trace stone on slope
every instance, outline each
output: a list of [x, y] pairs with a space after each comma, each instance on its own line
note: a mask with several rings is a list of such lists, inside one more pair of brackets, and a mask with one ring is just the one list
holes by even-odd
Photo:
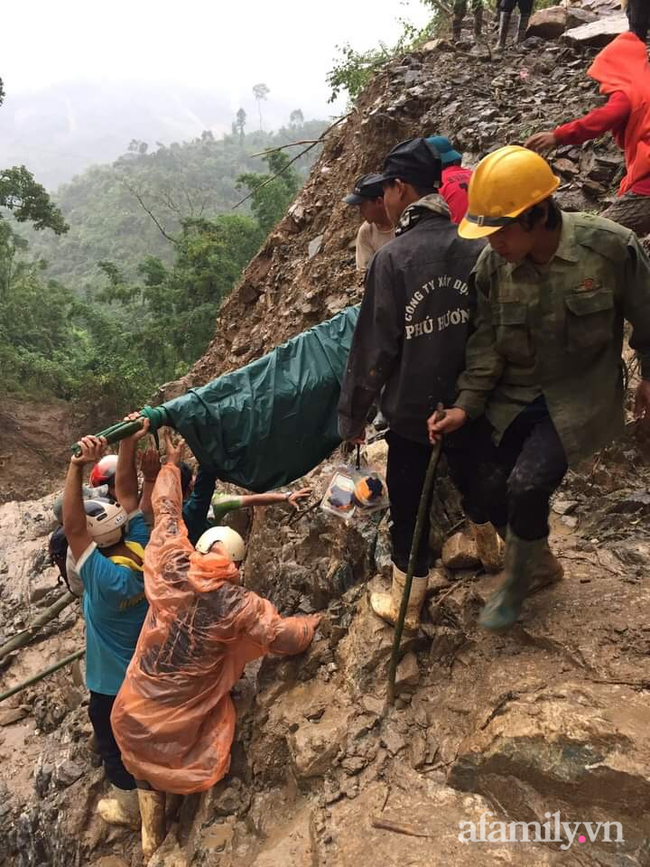
[[479, 566], [480, 562], [477, 553], [475, 540], [465, 533], [459, 532], [446, 541], [443, 547], [442, 558], [444, 566], [452, 570], [470, 569]]
[[544, 821], [543, 811], [563, 808], [563, 820], [584, 822], [598, 820], [605, 814], [608, 820], [621, 822], [625, 830], [625, 842], [631, 846], [650, 833], [650, 822], [645, 805], [650, 797], [650, 708], [644, 695], [621, 685], [568, 681], [559, 685], [526, 694], [508, 693], [493, 712], [493, 717], [460, 744], [458, 756], [450, 770], [448, 782], [461, 791], [478, 793], [497, 803], [511, 816], [521, 821]]
[[559, 38], [564, 32], [567, 26], [567, 9], [561, 6], [552, 6], [545, 9], [541, 9], [531, 17], [526, 34], [527, 38], [532, 36], [548, 40], [553, 40]]
[[593, 22], [566, 31], [564, 38], [570, 44], [600, 48], [606, 45], [619, 35], [629, 29], [629, 23], [626, 15], [622, 13], [601, 18]]

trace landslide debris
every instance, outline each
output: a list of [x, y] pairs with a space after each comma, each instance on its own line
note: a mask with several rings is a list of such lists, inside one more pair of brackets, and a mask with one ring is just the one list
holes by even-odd
[[[347, 867], [511, 864], [640, 867], [650, 864], [648, 801], [650, 793], [650, 668], [649, 471], [647, 443], [639, 442], [631, 425], [629, 435], [566, 480], [554, 500], [552, 542], [566, 571], [565, 581], [527, 600], [521, 623], [504, 637], [477, 631], [475, 615], [500, 578], [483, 574], [470, 558], [461, 572], [439, 565], [432, 576], [421, 631], [404, 642], [395, 708], [387, 707], [384, 688], [393, 632], [369, 611], [368, 591], [387, 585], [390, 567], [386, 518], [348, 524], [315, 508], [298, 517], [281, 509], [259, 509], [253, 517], [251, 546], [245, 566], [245, 583], [272, 599], [284, 613], [326, 611], [316, 641], [304, 657], [269, 658], [249, 669], [234, 691], [239, 721], [230, 774], [204, 797], [188, 797], [152, 867]], [[593, 52], [533, 39], [499, 60], [446, 44], [398, 59], [375, 78], [350, 116], [333, 131], [309, 181], [221, 311], [211, 349], [184, 381], [167, 386], [167, 396], [242, 364], [361, 297], [354, 266], [355, 213], [340, 202], [356, 175], [377, 167], [386, 151], [401, 138], [432, 130], [453, 136], [474, 163], [485, 151], [573, 117], [595, 104], [596, 91], [583, 74]], [[135, 867], [142, 862], [137, 833], [105, 827], [93, 810], [106, 788], [91, 747], [81, 666], [56, 675], [0, 706], [0, 861], [8, 867]], [[51, 498], [36, 502], [0, 506], [1, 621], [5, 639], [25, 628], [38, 602], [60, 592], [42, 554], [49, 529]], [[562, 150], [555, 157], [563, 206], [600, 211], [614, 192], [623, 161], [610, 140]], [[476, 822], [488, 810], [502, 821], [540, 822], [559, 811], [564, 822], [621, 822], [625, 839], [608, 843], [601, 834], [580, 843], [462, 843], [460, 822]], [[71, 609], [47, 637], [0, 667], [0, 689], [11, 686], [57, 657], [83, 646], [79, 610]], [[445, 534], [459, 522], [458, 504], [444, 486], [439, 492], [432, 545], [440, 555]], [[339, 455], [310, 475], [316, 499], [328, 483]], [[382, 467], [386, 450], [373, 446], [373, 462]]]

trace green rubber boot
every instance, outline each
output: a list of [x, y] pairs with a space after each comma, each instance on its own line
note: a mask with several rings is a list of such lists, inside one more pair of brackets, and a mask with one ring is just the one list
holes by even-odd
[[492, 631], [500, 631], [510, 628], [518, 620], [523, 602], [530, 591], [534, 575], [538, 572], [542, 562], [546, 562], [549, 552], [547, 538], [531, 541], [521, 540], [509, 528], [507, 536], [504, 564], [505, 578], [503, 585], [488, 601], [479, 617], [479, 626]]

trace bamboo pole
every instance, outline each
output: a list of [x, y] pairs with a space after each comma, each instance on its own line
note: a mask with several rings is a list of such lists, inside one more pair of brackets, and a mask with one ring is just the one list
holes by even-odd
[[418, 549], [425, 520], [429, 496], [432, 488], [441, 451], [442, 443], [440, 439], [433, 447], [425, 478], [419, 503], [417, 518], [412, 543], [402, 599], [398, 618], [395, 628], [394, 639], [389, 669], [388, 682], [388, 701], [392, 706], [395, 696], [395, 681], [401, 640], [406, 612], [411, 589]]
[[43, 679], [49, 675], [79, 659], [84, 655], [85, 651], [81, 650], [68, 656], [14, 687], [0, 694], [0, 702], [1, 702]]
[[13, 651], [29, 644], [37, 631], [53, 619], [69, 605], [77, 599], [71, 592], [67, 591], [62, 595], [56, 601], [38, 616], [34, 620], [27, 628], [16, 635], [0, 646], [0, 663]]

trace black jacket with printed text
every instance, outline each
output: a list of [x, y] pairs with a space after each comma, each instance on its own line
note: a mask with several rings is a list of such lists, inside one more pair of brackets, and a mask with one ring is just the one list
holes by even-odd
[[343, 439], [351, 439], [359, 435], [365, 425], [368, 411], [382, 388], [381, 409], [391, 429], [405, 438], [422, 443], [428, 442], [426, 421], [438, 404], [452, 405], [457, 394], [456, 381], [464, 367], [465, 349], [475, 302], [468, 291], [468, 278], [483, 247], [483, 242], [460, 239], [444, 202], [437, 194], [424, 198], [407, 208], [401, 219], [401, 234], [374, 255], [366, 276], [365, 291], [343, 382], [339, 406], [339, 433]]

